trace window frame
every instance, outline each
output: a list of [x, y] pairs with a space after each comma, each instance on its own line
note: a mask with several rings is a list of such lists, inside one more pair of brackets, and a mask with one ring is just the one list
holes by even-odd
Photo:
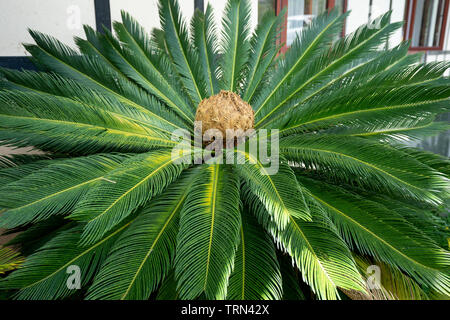
[[[414, 29], [414, 25], [416, 16], [417, 0], [406, 0], [405, 8], [404, 21], [405, 21], [403, 35], [403, 40], [412, 40], [413, 36]], [[439, 46], [429, 47], [423, 46], [413, 47], [411, 43], [410, 51], [416, 52], [419, 51], [443, 51], [447, 34], [447, 27], [449, 11], [450, 4], [450, 0], [445, 0], [444, 7], [444, 15], [442, 21], [441, 30], [442, 30], [440, 39], [439, 40]]]
[[[287, 13], [284, 19], [283, 29], [279, 43], [284, 45], [281, 49], [281, 53], [285, 53], [288, 49], [289, 48], [286, 43], [287, 41]], [[276, 0], [275, 7], [275, 11], [276, 15], [279, 15], [283, 9], [288, 7], [288, 1], [290, 0]], [[330, 10], [334, 8], [336, 4], [336, 0], [327, 0], [326, 9]], [[348, 0], [344, 0], [344, 13], [347, 12], [348, 8]], [[345, 28], [346, 30], [345, 23], [342, 32], [342, 36], [345, 36]]]

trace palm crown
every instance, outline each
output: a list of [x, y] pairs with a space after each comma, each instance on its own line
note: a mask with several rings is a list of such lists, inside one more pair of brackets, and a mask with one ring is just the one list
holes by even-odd
[[[450, 81], [443, 77], [448, 63], [419, 64], [420, 55], [407, 55], [408, 42], [388, 50], [381, 50], [390, 35], [401, 28], [402, 23], [391, 23], [389, 13], [339, 39], [346, 15], [331, 12], [318, 16], [297, 38], [285, 55], [279, 54], [283, 15], [266, 14], [254, 32], [249, 28], [250, 5], [246, 0], [228, 0], [219, 41], [211, 8], [195, 14], [189, 27], [181, 17], [177, 0], [161, 0], [159, 6], [162, 28], [149, 35], [125, 12], [120, 23], [114, 23], [115, 36], [106, 29], [103, 35], [85, 26], [86, 39], [76, 39], [80, 53], [51, 37], [30, 30], [36, 44], [25, 46], [42, 72], [3, 70], [0, 98], [0, 141], [17, 147], [34, 146], [46, 152], [45, 156], [12, 157], [1, 166], [0, 227], [23, 232], [10, 243], [20, 245], [26, 263], [0, 282], [0, 288], [18, 299], [58, 299], [77, 294], [89, 299], [148, 299], [153, 292], [161, 299], [302, 299], [306, 283], [318, 299], [342, 298], [342, 293], [416, 298], [450, 294], [449, 252], [445, 250], [444, 222], [434, 213], [448, 198], [449, 159], [398, 144], [398, 140], [412, 139], [448, 129], [448, 125], [434, 122], [436, 115], [449, 110]], [[264, 175], [265, 165], [246, 151], [235, 149], [245, 160], [245, 164], [177, 164], [171, 153], [177, 142], [170, 138], [175, 129], [193, 130], [198, 103], [222, 90], [235, 92], [254, 109], [255, 129], [279, 129], [279, 173]], [[375, 291], [366, 285], [366, 268], [374, 263], [382, 267], [384, 281]], [[67, 288], [68, 267], [80, 267], [82, 293]]]

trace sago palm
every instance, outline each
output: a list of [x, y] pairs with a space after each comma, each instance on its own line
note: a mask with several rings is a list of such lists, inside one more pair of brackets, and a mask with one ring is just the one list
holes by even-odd
[[[243, 0], [228, 0], [219, 37], [210, 6], [205, 13], [197, 11], [189, 25], [183, 20], [176, 0], [160, 0], [159, 8], [161, 27], [149, 34], [125, 12], [120, 23], [114, 23], [114, 34], [105, 29], [103, 35], [85, 26], [86, 39], [76, 38], [77, 51], [38, 31], [30, 31], [36, 45], [25, 45], [41, 72], [4, 70], [0, 100], [0, 139], [3, 145], [38, 148], [44, 155], [9, 157], [0, 171], [2, 186], [0, 190], [1, 227], [21, 234], [9, 244], [18, 246], [26, 262], [0, 282], [0, 290], [17, 299], [59, 299], [71, 297], [94, 299], [295, 299], [307, 298], [337, 299], [358, 294], [365, 297], [414, 298], [450, 296], [449, 253], [446, 248], [445, 222], [436, 214], [448, 197], [449, 159], [409, 147], [400, 143], [448, 129], [448, 124], [434, 122], [436, 116], [449, 110], [450, 80], [443, 77], [448, 63], [420, 64], [420, 55], [408, 55], [408, 42], [386, 50], [387, 39], [403, 25], [390, 22], [389, 12], [345, 37], [340, 36], [346, 16], [331, 11], [317, 17], [304, 29], [284, 55], [279, 52], [283, 15], [266, 14], [254, 32], [250, 29], [250, 2]], [[171, 134], [181, 129], [193, 134], [195, 119], [224, 128], [244, 129], [249, 120], [256, 130], [267, 129], [268, 136], [278, 128], [279, 150], [278, 172], [269, 175], [267, 164], [243, 147], [250, 139], [229, 149], [244, 163], [178, 163], [172, 151], [180, 144]], [[371, 265], [380, 265], [381, 281], [376, 289], [366, 284]], [[67, 284], [73, 266], [80, 270], [81, 290], [75, 290]], [[186, 154], [194, 159], [201, 151], [198, 146]], [[206, 107], [197, 113], [201, 101]]]

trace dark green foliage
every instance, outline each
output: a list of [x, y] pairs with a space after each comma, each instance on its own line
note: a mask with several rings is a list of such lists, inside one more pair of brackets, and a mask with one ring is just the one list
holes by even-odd
[[[26, 46], [41, 72], [0, 70], [0, 146], [31, 147], [44, 151], [45, 155], [0, 156], [0, 227], [22, 233], [7, 245], [17, 246], [25, 258], [23, 265], [8, 256], [1, 264], [7, 271], [0, 281], [0, 299], [234, 299], [341, 299], [344, 294], [396, 298], [450, 297], [449, 219], [443, 213], [448, 211], [450, 159], [399, 144], [448, 130], [448, 124], [436, 121], [437, 116], [450, 110], [450, 79], [443, 76], [449, 63], [420, 64], [420, 55], [408, 55], [409, 42], [387, 50], [380, 49], [402, 23], [391, 23], [389, 12], [344, 37], [340, 36], [346, 16], [333, 11], [318, 16], [300, 33], [286, 54], [279, 53], [283, 14], [266, 13], [256, 30], [250, 30], [250, 0], [228, 0], [219, 34], [210, 5], [204, 13], [196, 11], [190, 24], [182, 18], [177, 0], [160, 0], [161, 29], [145, 31], [129, 14], [122, 12], [122, 22], [114, 22], [114, 31], [101, 34], [85, 26], [86, 39], [76, 38], [77, 51], [38, 31], [29, 31], [36, 44]], [[197, 156], [199, 149], [174, 157], [172, 133], [179, 128], [192, 133], [198, 103], [222, 90], [234, 91], [255, 109], [255, 129], [279, 129], [279, 169], [272, 175], [263, 159], [237, 147], [232, 153], [244, 163], [231, 165], [219, 164], [181, 165], [175, 160]], [[367, 288], [367, 264], [379, 264], [386, 275], [381, 293]], [[81, 271], [81, 290], [69, 290], [67, 269], [77, 265]]]

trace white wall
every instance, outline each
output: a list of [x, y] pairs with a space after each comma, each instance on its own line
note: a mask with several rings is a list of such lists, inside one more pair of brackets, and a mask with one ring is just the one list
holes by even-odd
[[[405, 16], [406, 0], [393, 0], [393, 5], [392, 22], [403, 21], [404, 21]], [[403, 39], [403, 29], [399, 29], [393, 36], [390, 44], [391, 46], [399, 44]]]
[[[81, 25], [86, 24], [95, 27], [95, 19], [94, 0], [0, 0], [0, 56], [22, 56], [26, 54], [22, 44], [33, 42], [27, 31], [28, 27], [53, 35], [65, 43], [73, 46], [73, 36], [84, 36]], [[157, 4], [158, 0], [110, 0], [112, 20], [121, 20], [120, 13], [122, 9], [130, 12], [148, 32], [155, 27], [160, 27]], [[369, 0], [348, 0], [348, 9], [352, 11], [346, 25], [346, 33], [350, 33], [362, 24], [367, 23], [369, 12]], [[205, 0], [205, 8], [209, 2], [214, 10], [216, 22], [220, 29], [223, 11], [227, 0]], [[392, 0], [393, 10], [392, 21], [403, 21], [406, 0]], [[372, 14], [373, 18], [389, 10], [389, 0], [373, 0]], [[179, 0], [183, 15], [186, 19], [190, 20], [194, 11], [194, 0]], [[258, 0], [251, 0], [252, 9], [251, 24], [254, 29], [257, 24]], [[391, 38], [390, 47], [397, 44], [404, 38], [401, 29]], [[450, 12], [449, 14], [444, 50], [450, 50]]]
[[368, 22], [369, 8], [370, 0], [348, 0], [348, 5], [347, 9], [351, 11], [350, 15], [347, 19], [346, 26], [346, 34], [350, 33], [356, 30], [360, 26]]
[[[149, 32], [154, 28], [160, 28], [158, 5], [158, 0], [130, 0], [126, 1], [122, 0], [110, 0], [111, 10], [111, 16], [113, 21], [121, 21], [121, 10], [124, 10], [128, 12]], [[181, 11], [185, 19], [190, 21], [194, 12], [194, 0], [179, 0]]]
[[[352, 11], [347, 21], [346, 30], [346, 34], [353, 32], [360, 26], [368, 22], [369, 16], [370, 0], [348, 0], [348, 9]], [[392, 15], [391, 22], [404, 21], [404, 16], [406, 0], [392, 0]], [[373, 0], [371, 15], [372, 20], [390, 10], [390, 0]], [[403, 39], [403, 32], [400, 28], [392, 37], [389, 45], [392, 47], [400, 43]]]
[[95, 13], [93, 0], [13, 0], [1, 0], [0, 7], [0, 56], [24, 56], [26, 52], [21, 43], [34, 43], [28, 33], [27, 28], [35, 29], [44, 33], [49, 34], [70, 45], [73, 45], [73, 35], [83, 36], [82, 24], [87, 24], [95, 27]]

